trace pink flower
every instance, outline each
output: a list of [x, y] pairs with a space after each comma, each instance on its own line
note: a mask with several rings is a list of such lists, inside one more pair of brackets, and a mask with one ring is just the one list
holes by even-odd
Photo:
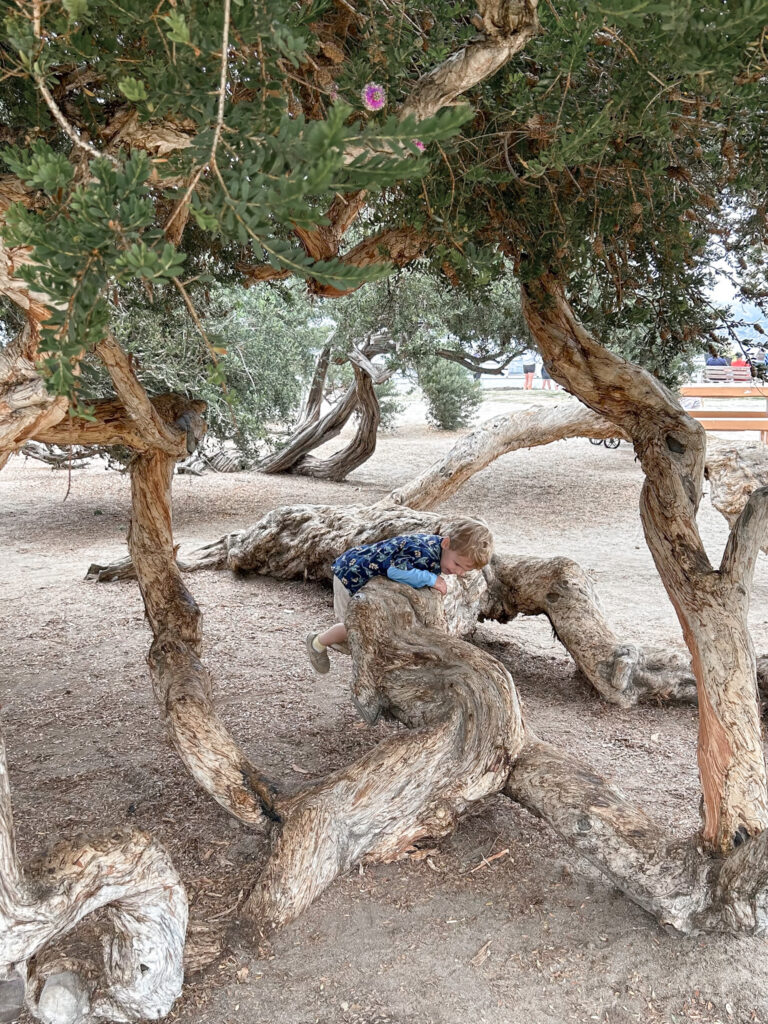
[[413, 139], [411, 140], [414, 145], [420, 152], [424, 152], [426, 148], [425, 144], [421, 140], [417, 139]]
[[361, 94], [363, 103], [367, 110], [372, 111], [377, 111], [382, 109], [386, 103], [386, 92], [383, 86], [373, 82], [369, 82], [364, 87]]
[[337, 85], [334, 83], [330, 86], [328, 94], [331, 102], [336, 102], [339, 98], [339, 91]]

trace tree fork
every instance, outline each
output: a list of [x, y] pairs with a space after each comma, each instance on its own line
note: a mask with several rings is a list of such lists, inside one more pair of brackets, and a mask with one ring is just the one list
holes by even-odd
[[547, 275], [523, 287], [523, 312], [551, 375], [597, 412], [616, 423], [631, 436], [646, 477], [641, 496], [640, 509], [646, 539], [664, 585], [677, 612], [691, 656], [700, 698], [698, 759], [703, 796], [703, 840], [722, 854], [768, 827], [768, 790], [759, 715], [754, 656], [746, 622], [746, 583], [724, 576], [710, 565], [695, 523], [704, 475], [706, 436], [701, 426], [684, 412], [672, 393], [650, 374], [602, 348], [576, 320], [559, 282]]
[[[342, 480], [358, 466], [365, 462], [375, 450], [380, 413], [380, 409], [371, 378], [363, 369], [353, 364], [355, 382], [347, 390], [342, 398], [324, 417], [307, 420], [305, 424], [284, 448], [263, 460], [258, 467], [261, 472], [270, 474], [286, 472], [333, 480]], [[354, 437], [347, 446], [326, 459], [320, 459], [310, 456], [309, 452], [337, 436], [356, 410], [360, 412], [360, 420]]]
[[388, 862], [402, 858], [419, 842], [438, 839], [452, 831], [460, 814], [472, 803], [503, 788], [511, 763], [524, 742], [524, 728], [517, 694], [510, 675], [494, 657], [446, 633], [442, 600], [434, 592], [422, 592], [383, 580], [374, 580], [352, 601], [346, 618], [353, 663], [352, 695], [369, 723], [384, 714], [405, 724], [409, 730], [385, 739], [352, 765], [330, 775], [291, 798], [277, 800], [283, 824], [273, 852], [245, 911], [260, 927], [278, 927], [296, 917], [341, 872], [361, 861]]

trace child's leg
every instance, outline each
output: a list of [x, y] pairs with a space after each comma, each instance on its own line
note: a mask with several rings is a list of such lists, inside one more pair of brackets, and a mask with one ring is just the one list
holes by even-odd
[[345, 642], [347, 638], [347, 631], [344, 623], [337, 623], [324, 632], [317, 635], [315, 639], [316, 644], [326, 647]]

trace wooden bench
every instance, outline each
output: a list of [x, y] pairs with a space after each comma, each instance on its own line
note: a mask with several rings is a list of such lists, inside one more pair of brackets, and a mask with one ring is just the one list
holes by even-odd
[[[680, 388], [681, 395], [687, 397], [714, 398], [761, 398], [766, 401], [766, 410], [700, 409], [687, 410], [690, 415], [701, 423], [705, 430], [734, 431], [758, 431], [762, 442], [768, 444], [768, 388], [752, 385], [735, 384], [709, 384], [685, 385]], [[708, 369], [729, 369], [716, 367]], [[749, 369], [736, 367], [734, 369]]]
[[714, 383], [749, 382], [752, 378], [751, 367], [748, 365], [744, 366], [704, 366], [704, 382]]

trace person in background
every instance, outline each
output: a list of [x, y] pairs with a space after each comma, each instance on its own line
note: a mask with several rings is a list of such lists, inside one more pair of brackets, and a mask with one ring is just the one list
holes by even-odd
[[523, 367], [524, 377], [524, 390], [531, 390], [533, 387], [533, 382], [536, 366], [535, 357], [527, 353], [524, 357]]
[[541, 370], [542, 386], [542, 390], [552, 390], [552, 379], [547, 371], [546, 367], [542, 362]]
[[729, 359], [722, 355], [712, 351], [706, 360], [706, 366], [726, 366], [731, 365]]

